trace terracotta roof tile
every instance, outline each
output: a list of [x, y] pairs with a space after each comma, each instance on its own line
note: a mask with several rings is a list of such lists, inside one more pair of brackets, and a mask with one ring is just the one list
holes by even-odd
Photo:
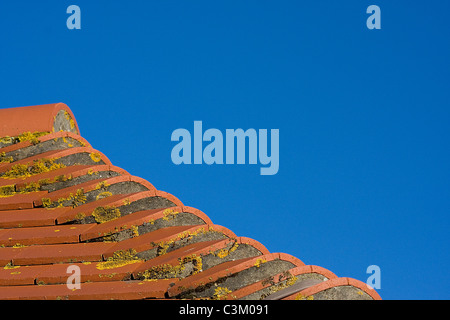
[[10, 210], [23, 209], [29, 209], [34, 208], [34, 201], [37, 199], [43, 198], [49, 193], [46, 191], [40, 191], [36, 192], [23, 194], [18, 193], [11, 196], [3, 197], [0, 198], [0, 211]]
[[308, 299], [308, 297], [313, 297], [320, 295], [320, 299], [327, 299], [327, 294], [329, 297], [338, 296], [340, 295], [339, 289], [343, 290], [347, 289], [345, 294], [349, 295], [358, 296], [358, 295], [362, 296], [366, 295], [372, 299], [377, 300], [382, 299], [374, 289], [370, 288], [364, 283], [355, 279], [347, 278], [338, 278], [336, 277], [310, 287], [301, 291], [295, 293], [287, 297], [283, 298], [283, 300], [297, 300]]
[[337, 277], [334, 273], [322, 267], [309, 265], [302, 265], [304, 266], [295, 267], [286, 271], [282, 272], [260, 281], [256, 282], [232, 292], [229, 298], [248, 299], [259, 299], [266, 298], [272, 294], [289, 287], [290, 286], [305, 279], [319, 279], [322, 281], [333, 279]]
[[173, 227], [163, 228], [131, 238], [115, 243], [108, 251], [104, 253], [105, 257], [112, 257], [115, 252], [123, 250], [133, 250], [138, 253], [155, 248], [162, 247], [166, 245], [174, 245], [178, 241], [184, 241], [191, 235], [196, 233], [205, 231], [205, 226], [175, 226]]
[[51, 210], [43, 208], [38, 208], [18, 210], [14, 210], [0, 211], [0, 228], [12, 228], [33, 227], [55, 225], [58, 217], [66, 213], [71, 208], [64, 207], [62, 208], [55, 208]]
[[[174, 195], [157, 189], [149, 182], [111, 164], [110, 160], [81, 137], [73, 114], [64, 103], [0, 110], [0, 299], [247, 299], [379, 299], [377, 292], [358, 280], [338, 277], [330, 271], [319, 266], [307, 265], [297, 258], [285, 253], [270, 253], [264, 245], [253, 239], [236, 236], [231, 230], [213, 223], [208, 215], [196, 208], [186, 206]], [[81, 289], [71, 289], [66, 285], [72, 267], [79, 267]]]
[[171, 279], [163, 279], [156, 281], [120, 281], [100, 282], [84, 283], [80, 290], [69, 289], [65, 284], [57, 285], [43, 285], [21, 286], [10, 286], [0, 287], [0, 299], [7, 300], [89, 300], [93, 299], [100, 300], [130, 300], [154, 298], [163, 298], [166, 290], [172, 281]]
[[9, 268], [0, 268], [0, 286], [12, 286], [27, 285], [31, 285], [35, 284], [36, 277], [42, 272], [50, 267], [50, 265], [39, 265], [35, 266], [16, 266]]
[[26, 157], [30, 154], [39, 154], [44, 152], [58, 149], [78, 147], [91, 147], [89, 143], [82, 137], [73, 133], [65, 131], [52, 133], [37, 137], [36, 140], [27, 140], [6, 146], [2, 148], [2, 152], [4, 152], [6, 156], [12, 156], [16, 161]]
[[[63, 103], [54, 103], [56, 104], [51, 104], [5, 109], [0, 109], [0, 137], [9, 136], [17, 136], [25, 132], [48, 132], [61, 131], [58, 129], [67, 128], [65, 131], [79, 132], [78, 127], [73, 114], [69, 107]], [[67, 122], [67, 127], [63, 125], [65, 119]]]
[[80, 239], [80, 234], [87, 231], [94, 226], [90, 224], [71, 225], [49, 226], [25, 228], [4, 229], [0, 229], [0, 246], [13, 246], [19, 243], [27, 246], [31, 245], [46, 244], [78, 243]]
[[[97, 261], [102, 261], [104, 253], [114, 245], [114, 243], [98, 242], [92, 243], [77, 243], [46, 245], [34, 245], [26, 247], [16, 248], [18, 249], [12, 257], [12, 261], [13, 265], [19, 265], [21, 266], [28, 265], [55, 264], [56, 263], [82, 262]], [[2, 251], [9, 248], [0, 248]]]
[[83, 263], [61, 264], [55, 264], [51, 265], [36, 275], [35, 282], [41, 284], [66, 284], [68, 276], [67, 270], [69, 266], [76, 266], [80, 268], [80, 276], [81, 274], [80, 283], [93, 282], [103, 282], [114, 281], [131, 280], [131, 274], [136, 267], [136, 265], [132, 263], [123, 265], [108, 269], [104, 269], [98, 266], [103, 262], [87, 262]]

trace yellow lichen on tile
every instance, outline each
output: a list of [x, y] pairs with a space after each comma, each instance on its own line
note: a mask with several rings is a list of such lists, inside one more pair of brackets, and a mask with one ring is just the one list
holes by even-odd
[[171, 209], [165, 209], [163, 212], [163, 220], [168, 221], [174, 219], [179, 212], [175, 210]]
[[133, 226], [130, 227], [130, 228], [132, 231], [132, 237], [136, 237], [139, 236], [138, 227], [133, 225]]
[[20, 248], [27, 247], [27, 246], [20, 243], [17, 243], [11, 247], [16, 248]]
[[90, 158], [95, 162], [100, 162], [101, 160], [101, 155], [98, 153], [90, 153]]
[[236, 241], [235, 240], [233, 246], [229, 249], [224, 248], [212, 253], [214, 255], [220, 258], [224, 258], [236, 250], [239, 246], [238, 242]]
[[268, 261], [262, 258], [259, 258], [255, 261], [254, 266], [258, 268], [262, 265], [260, 264], [262, 264], [267, 262]]
[[0, 143], [5, 144], [9, 144], [13, 143], [14, 139], [14, 138], [9, 136], [5, 136], [0, 138]]
[[[298, 278], [299, 277], [293, 276], [292, 276], [290, 272], [286, 271], [279, 276], [279, 282], [275, 284], [273, 277], [270, 277], [266, 279], [262, 282], [263, 287], [267, 287], [268, 291], [262, 298], [264, 298], [274, 293], [291, 286], [297, 282]], [[287, 277], [284, 280], [283, 279], [282, 281], [283, 277]]]
[[95, 190], [104, 189], [105, 189], [111, 185], [105, 181], [102, 181], [96, 185]]
[[20, 135], [17, 138], [19, 142], [30, 141], [30, 143], [34, 145], [40, 142], [38, 138], [45, 135], [49, 134], [51, 132], [35, 132], [33, 133], [29, 132], [25, 132]]
[[76, 214], [75, 219], [76, 220], [80, 220], [86, 217], [86, 215], [84, 213], [80, 212]]
[[197, 256], [196, 254], [192, 254], [181, 259], [180, 257], [178, 260], [178, 264], [173, 265], [171, 264], [164, 264], [153, 267], [139, 274], [139, 276], [144, 278], [146, 280], [152, 279], [171, 278], [182, 277], [188, 263], [191, 263], [193, 267], [190, 272], [190, 276], [196, 274], [202, 271], [202, 260], [201, 256]]
[[98, 200], [112, 196], [112, 193], [108, 191], [103, 192], [99, 193], [96, 197], [96, 200]]
[[25, 187], [20, 190], [20, 193], [27, 193], [36, 192], [41, 190], [41, 184], [38, 182], [33, 182], [25, 185]]
[[65, 120], [66, 119], [68, 122], [69, 120], [70, 128], [73, 129], [74, 129], [75, 125], [75, 123], [71, 116], [70, 115], [66, 110], [64, 113]]
[[193, 237], [199, 234], [207, 232], [203, 227], [193, 232], [189, 231], [186, 231], [178, 234], [173, 238], [167, 241], [161, 241], [154, 246], [158, 247], [158, 255], [162, 255], [167, 253], [167, 251], [171, 245], [172, 246], [175, 242], [182, 240], [189, 240]]
[[0, 197], [9, 197], [14, 195], [15, 193], [16, 195], [15, 186], [13, 185], [6, 185], [8, 186], [4, 186], [0, 187]]
[[5, 152], [1, 152], [0, 155], [0, 164], [3, 163], [10, 163], [14, 161], [14, 158], [11, 156], [9, 156], [7, 157]]
[[121, 267], [127, 265], [137, 263], [143, 261], [136, 257], [136, 250], [132, 249], [128, 249], [130, 250], [121, 250], [114, 252], [112, 257], [108, 258], [107, 261], [97, 263], [96, 268], [99, 270], [112, 269]]
[[58, 199], [55, 203], [56, 203], [58, 207], [63, 207], [64, 203], [69, 201], [70, 202], [70, 206], [74, 208], [81, 205], [85, 203], [87, 199], [83, 188], [77, 190], [75, 194], [71, 193], [70, 193], [68, 197], [64, 198], [64, 197]]
[[311, 294], [311, 296], [305, 296], [300, 293], [299, 294], [295, 296], [295, 300], [314, 300], [314, 298]]
[[65, 165], [60, 163], [56, 163], [57, 158], [51, 159], [42, 158], [38, 160], [34, 160], [31, 165], [23, 164], [17, 164], [12, 166], [10, 170], [6, 171], [0, 178], [9, 179], [24, 178], [51, 171], [66, 167]]
[[112, 207], [98, 207], [93, 211], [92, 215], [97, 223], [103, 223], [117, 219], [121, 216], [120, 211], [118, 208]]
[[19, 191], [17, 191], [14, 185], [9, 185], [0, 187], [0, 198], [4, 198], [13, 196], [17, 194], [27, 194], [32, 192], [36, 192], [40, 190], [40, 185], [37, 183], [30, 183], [25, 186], [25, 188], [24, 188]]
[[4, 266], [5, 271], [6, 270], [11, 269], [17, 269], [21, 267], [19, 266], [15, 266], [11, 264], [13, 263], [9, 262], [8, 264]]
[[228, 296], [232, 291], [226, 287], [220, 287], [220, 286], [216, 288], [214, 293], [212, 299], [217, 300], [219, 300], [226, 299]]
[[51, 199], [47, 198], [43, 198], [41, 199], [43, 206], [43, 207], [47, 208], [51, 206], [53, 203]]
[[64, 115], [65, 119], [69, 121], [71, 118], [70, 114], [66, 111], [64, 111]]

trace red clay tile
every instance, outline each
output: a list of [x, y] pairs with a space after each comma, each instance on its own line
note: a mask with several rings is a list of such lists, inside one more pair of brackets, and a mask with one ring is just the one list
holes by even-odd
[[169, 296], [175, 296], [185, 291], [190, 290], [202, 285], [213, 282], [221, 278], [226, 277], [241, 271], [255, 266], [257, 267], [263, 263], [281, 258], [279, 254], [268, 254], [265, 255], [241, 259], [234, 261], [228, 261], [210, 268], [202, 272], [180, 280], [172, 287], [168, 291]]
[[296, 267], [289, 270], [290, 273], [294, 276], [305, 274], [314, 273], [316, 273], [323, 276], [324, 278], [329, 279], [333, 279], [338, 277], [335, 274], [328, 270], [324, 268], [312, 265], [304, 265], [302, 266]]
[[137, 237], [128, 239], [117, 243], [106, 251], [104, 254], [105, 258], [112, 257], [114, 252], [122, 250], [126, 250], [133, 249], [137, 252], [145, 251], [156, 247], [159, 243], [178, 240], [188, 236], [191, 234], [201, 232], [206, 232], [208, 229], [206, 225], [199, 225], [195, 226], [177, 226], [164, 228], [156, 230], [152, 232], [146, 233]]
[[136, 176], [131, 175], [127, 175], [128, 179], [130, 179], [126, 181], [128, 181], [135, 182], [144, 186], [150, 191], [152, 191], [157, 192], [156, 188], [149, 182], [146, 180]]
[[237, 238], [237, 237], [231, 230], [220, 225], [214, 224], [210, 225], [209, 226], [209, 231], [214, 231], [222, 233], [228, 237], [231, 238]]
[[348, 282], [348, 284], [352, 286], [360, 289], [369, 295], [374, 300], [381, 300], [381, 296], [371, 287], [367, 285], [367, 284], [356, 279], [351, 278], [347, 278]]
[[96, 201], [84, 204], [75, 208], [63, 215], [58, 218], [58, 223], [64, 223], [72, 221], [77, 219], [81, 215], [85, 216], [83, 217], [91, 216], [93, 212], [96, 208], [101, 206], [118, 207], [125, 205], [144, 198], [151, 197], [155, 197], [156, 191], [143, 191], [138, 193], [127, 194], [113, 195], [109, 197], [100, 199]]
[[93, 224], [78, 224], [76, 225], [68, 225], [50, 226], [26, 228], [6, 229], [0, 230], [0, 246], [13, 246], [18, 244], [27, 246], [30, 245], [58, 244], [67, 243], [78, 243], [81, 232], [86, 232], [94, 226]]
[[0, 186], [12, 185], [16, 185], [16, 190], [19, 191], [23, 189], [27, 184], [34, 183], [45, 180], [55, 181], [55, 178], [59, 177], [72, 175], [73, 173], [84, 169], [85, 168], [89, 168], [89, 166], [76, 165], [54, 170], [52, 171], [39, 174], [28, 177], [24, 177], [12, 179], [0, 178]]
[[337, 278], [337, 277], [334, 273], [329, 270], [319, 266], [313, 265], [311, 265], [311, 272], [313, 273], [317, 273], [322, 275], [329, 279]]
[[123, 281], [101, 282], [84, 283], [79, 290], [69, 289], [66, 284], [60, 285], [52, 285], [14, 286], [0, 287], [0, 299], [5, 300], [24, 300], [26, 299], [39, 300], [123, 300], [134, 299], [163, 298], [168, 286], [175, 280], [169, 279], [162, 279], [155, 281]]
[[276, 284], [282, 281], [292, 279], [299, 275], [313, 273], [317, 273], [324, 276], [328, 279], [333, 279], [338, 277], [328, 270], [320, 267], [308, 265], [303, 266], [296, 267], [289, 270], [289, 277], [285, 272], [279, 273], [271, 277], [271, 281], [267, 281], [267, 279], [262, 280], [241, 288], [232, 292], [231, 294], [227, 296], [227, 299], [239, 299], [246, 296], [258, 291]]
[[6, 163], [0, 164], [0, 172], [5, 172], [11, 169], [15, 165], [19, 164], [31, 166], [35, 160], [46, 159], [52, 159], [52, 160], [60, 158], [79, 153], [84, 153], [95, 154], [99, 156], [99, 159], [103, 160], [104, 163], [108, 165], [112, 165], [109, 159], [102, 153], [97, 150], [93, 149], [89, 147], [74, 147], [76, 148], [71, 148], [60, 150], [54, 150], [50, 151], [40, 154], [36, 155], [17, 161], [10, 163]]
[[136, 212], [105, 223], [100, 224], [86, 232], [81, 235], [81, 240], [83, 241], [96, 238], [107, 235], [112, 232], [118, 232], [132, 227], [141, 225], [145, 223], [156, 221], [157, 219], [164, 218], [167, 214], [167, 210], [171, 210], [168, 212], [188, 212], [198, 216], [205, 221], [205, 224], [207, 224], [211, 221], [205, 215], [197, 210], [190, 210], [190, 208], [184, 207], [169, 207], [171, 208], [158, 209], [154, 209]]
[[102, 267], [103, 262], [72, 263], [70, 264], [54, 264], [49, 266], [36, 275], [36, 283], [47, 284], [66, 284], [68, 277], [72, 274], [67, 272], [69, 266], [76, 266], [80, 268], [80, 283], [91, 282], [104, 282], [115, 281], [130, 280], [131, 274], [136, 267], [143, 262], [136, 261], [138, 262], [122, 265], [118, 265], [117, 267], [103, 268]]
[[0, 286], [8, 286], [27, 285], [31, 285], [35, 284], [35, 280], [38, 275], [49, 267], [48, 265], [41, 265], [39, 266], [15, 266], [7, 268], [0, 268]]
[[299, 292], [293, 294], [284, 298], [281, 299], [284, 300], [295, 300], [298, 296], [299, 294], [304, 297], [312, 296], [313, 295], [321, 291], [323, 291], [333, 287], [341, 286], [345, 286], [348, 285], [348, 278], [334, 278], [329, 280], [328, 280], [315, 285]]
[[234, 261], [228, 261], [215, 266], [206, 270], [202, 272], [180, 280], [173, 286], [169, 288], [168, 293], [169, 297], [175, 296], [187, 290], [194, 289], [198, 286], [213, 282], [222, 277], [233, 274], [240, 267], [248, 265], [250, 261], [254, 262], [253, 258], [246, 258]]
[[84, 138], [81, 136], [77, 134], [71, 132], [65, 131], [61, 131], [57, 132], [51, 133], [50, 134], [39, 137], [38, 139], [40, 142], [44, 142], [49, 140], [66, 137], [67, 138], [71, 138], [78, 141], [85, 147], [91, 147], [90, 143]]
[[20, 254], [23, 248], [5, 247], [0, 247], [0, 267], [3, 267], [11, 263], [14, 258], [19, 254]]
[[293, 256], [289, 254], [283, 253], [278, 253], [278, 255], [279, 259], [287, 261], [292, 263], [297, 266], [303, 266], [305, 265], [301, 260], [296, 257]]
[[81, 234], [81, 241], [83, 241], [100, 237], [105, 236], [111, 233], [120, 231], [132, 228], [134, 226], [138, 226], [155, 220], [159, 218], [163, 217], [163, 213], [166, 209], [154, 209], [150, 210], [141, 211], [126, 215], [114, 220], [99, 224]]
[[80, 290], [76, 290], [73, 294], [69, 295], [69, 299], [74, 300], [91, 300], [95, 299], [102, 300], [130, 300], [139, 299], [160, 298], [164, 297], [170, 284], [177, 280], [167, 279], [160, 279], [155, 281], [128, 281], [100, 282], [96, 282], [83, 284]]
[[156, 196], [168, 199], [170, 201], [176, 205], [177, 206], [183, 206], [183, 203], [176, 197], [171, 194], [164, 191], [156, 190]]
[[[49, 199], [53, 202], [57, 201], [59, 199], [64, 198], [68, 198], [72, 194], [76, 194], [77, 190], [82, 190], [86, 193], [95, 190], [100, 189], [102, 185], [109, 186], [119, 182], [130, 181], [130, 176], [117, 176], [111, 178], [105, 179], [101, 179], [103, 178], [88, 181], [66, 188], [62, 189], [49, 193], [43, 197]], [[42, 198], [34, 201], [36, 206], [43, 206], [43, 199]]]
[[61, 215], [65, 213], [71, 209], [69, 208], [56, 208], [52, 209], [38, 208], [34, 208], [32, 209], [14, 210], [0, 211], [0, 228], [10, 228], [33, 227], [55, 225], [57, 218]]
[[63, 110], [70, 115], [77, 132], [79, 132], [75, 118], [69, 107], [63, 103], [56, 103], [52, 104], [4, 109], [0, 109], [0, 137], [9, 136], [17, 136], [25, 132], [53, 132], [53, 127], [54, 119], [60, 110]]
[[[16, 248], [20, 251], [12, 258], [14, 265], [37, 265], [42, 264], [65, 263], [91, 261], [101, 261], [103, 253], [113, 246], [114, 246], [114, 243], [95, 242], [93, 243], [59, 244], [49, 245], [37, 245], [20, 248]], [[8, 248], [0, 248], [0, 257], [1, 255], [1, 250], [10, 249]]]
[[61, 157], [61, 155], [65, 156], [65, 155], [78, 153], [80, 152], [84, 152], [85, 148], [83, 147], [76, 148], [60, 150], [53, 150], [49, 151], [39, 154], [28, 157], [11, 163], [4, 163], [0, 164], [0, 172], [5, 172], [9, 170], [14, 166], [19, 164], [23, 165], [27, 165], [31, 166], [35, 160], [46, 159], [56, 159]]
[[94, 210], [98, 207], [117, 207], [123, 205], [125, 201], [131, 197], [131, 194], [119, 194], [117, 195], [113, 195], [109, 197], [100, 199], [96, 201], [84, 204], [77, 207], [73, 208], [61, 215], [57, 219], [57, 223], [61, 224], [73, 221], [82, 217], [86, 217], [91, 216]]
[[208, 254], [220, 249], [226, 246], [232, 240], [228, 239], [222, 240], [214, 240], [202, 242], [195, 243], [175, 250], [142, 263], [136, 267], [133, 273], [136, 277], [141, 273], [154, 267], [159, 266], [166, 265], [170, 265], [174, 266], [178, 265], [183, 258], [194, 255], [199, 256]]
[[238, 237], [238, 242], [243, 244], [247, 244], [252, 246], [261, 252], [261, 254], [269, 254], [269, 250], [259, 242], [253, 239], [246, 237]]
[[[48, 141], [53, 139], [64, 138], [70, 137], [71, 138], [80, 142], [83, 146], [87, 147], [91, 147], [87, 140], [80, 136], [71, 132], [64, 131], [60, 131], [58, 132], [52, 133], [45, 135], [41, 136], [37, 138], [40, 143]], [[20, 142], [1, 148], [1, 152], [10, 153], [8, 152], [14, 151], [34, 145], [29, 141], [28, 140], [26, 141]]]
[[197, 216], [203, 220], [206, 224], [208, 224], [212, 225], [213, 223], [209, 217], [203, 212], [200, 210], [199, 209], [188, 206], [182, 206], [181, 208], [181, 212], [190, 213], [191, 213]]
[[4, 197], [0, 198], [0, 211], [11, 210], [26, 209], [30, 209], [34, 207], [34, 200], [45, 197], [49, 193], [46, 191], [37, 191], [39, 192], [34, 192], [26, 194], [16, 194], [12, 196]]
[[18, 192], [27, 186], [26, 185], [33, 183], [38, 183], [42, 181], [53, 183], [58, 181], [61, 177], [65, 179], [70, 179], [78, 177], [85, 175], [94, 175], [95, 178], [97, 172], [102, 171], [111, 171], [116, 172], [122, 175], [129, 175], [126, 171], [120, 168], [114, 166], [108, 165], [96, 165], [92, 166], [88, 165], [75, 165], [63, 168], [62, 168], [32, 176], [30, 177], [14, 179], [0, 179], [0, 185], [15, 185]]
[[43, 285], [44, 284], [66, 284], [68, 277], [72, 274], [67, 272], [69, 266], [78, 266], [80, 269], [81, 282], [94, 282], [119, 281], [130, 278], [132, 272], [141, 262], [134, 263], [116, 267], [109, 269], [103, 269], [97, 266], [103, 262], [90, 262], [86, 263], [57, 264], [49, 265], [15, 266], [4, 268], [0, 268], [0, 286], [28, 285], [35, 284]]

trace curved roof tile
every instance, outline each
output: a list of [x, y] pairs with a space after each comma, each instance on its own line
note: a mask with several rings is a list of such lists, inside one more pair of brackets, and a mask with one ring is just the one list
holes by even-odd
[[27, 132], [46, 132], [69, 131], [75, 133], [79, 133], [78, 126], [71, 110], [65, 103], [55, 103], [53, 104], [40, 105], [25, 107], [21, 107], [5, 109], [0, 109], [0, 137], [10, 136], [11, 137], [15, 137]]
[[[198, 209], [186, 206], [172, 194], [157, 189], [149, 182], [112, 165], [109, 159], [80, 136], [78, 126], [70, 109], [63, 103], [0, 110], [0, 299], [247, 299], [381, 299], [377, 292], [358, 280], [338, 277], [330, 271], [319, 266], [305, 265], [300, 259], [284, 253], [270, 253], [264, 245], [253, 239], [237, 236], [226, 227], [215, 225], [207, 215]], [[78, 267], [81, 274], [81, 289], [75, 291], [66, 286], [69, 267]]]

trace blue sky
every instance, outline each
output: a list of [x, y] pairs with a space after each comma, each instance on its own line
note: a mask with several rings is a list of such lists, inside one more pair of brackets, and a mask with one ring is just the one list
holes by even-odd
[[[449, 237], [450, 189], [449, 185], [450, 53], [448, 18], [450, 1], [250, 1], [58, 1], [47, 1], [3, 1], [0, 5], [0, 108], [65, 102], [74, 112], [82, 134], [93, 146], [107, 155], [114, 164], [150, 181], [157, 188], [174, 194], [185, 204], [201, 209], [216, 223], [227, 227], [237, 234], [257, 239], [272, 252], [287, 252], [307, 263], [322, 266], [337, 274], [367, 281], [367, 266], [378, 265], [381, 269], [381, 296], [385, 299], [449, 299]], [[174, 165], [171, 160], [171, 134], [175, 129], [186, 128], [192, 132], [194, 120], [202, 120], [204, 129], [280, 129], [280, 170], [275, 176], [259, 175], [260, 165]], [[366, 27], [367, 7], [372, 4], [381, 7], [381, 30], [370, 30]], [[66, 8], [74, 3], [81, 8], [81, 30], [68, 30]]]

